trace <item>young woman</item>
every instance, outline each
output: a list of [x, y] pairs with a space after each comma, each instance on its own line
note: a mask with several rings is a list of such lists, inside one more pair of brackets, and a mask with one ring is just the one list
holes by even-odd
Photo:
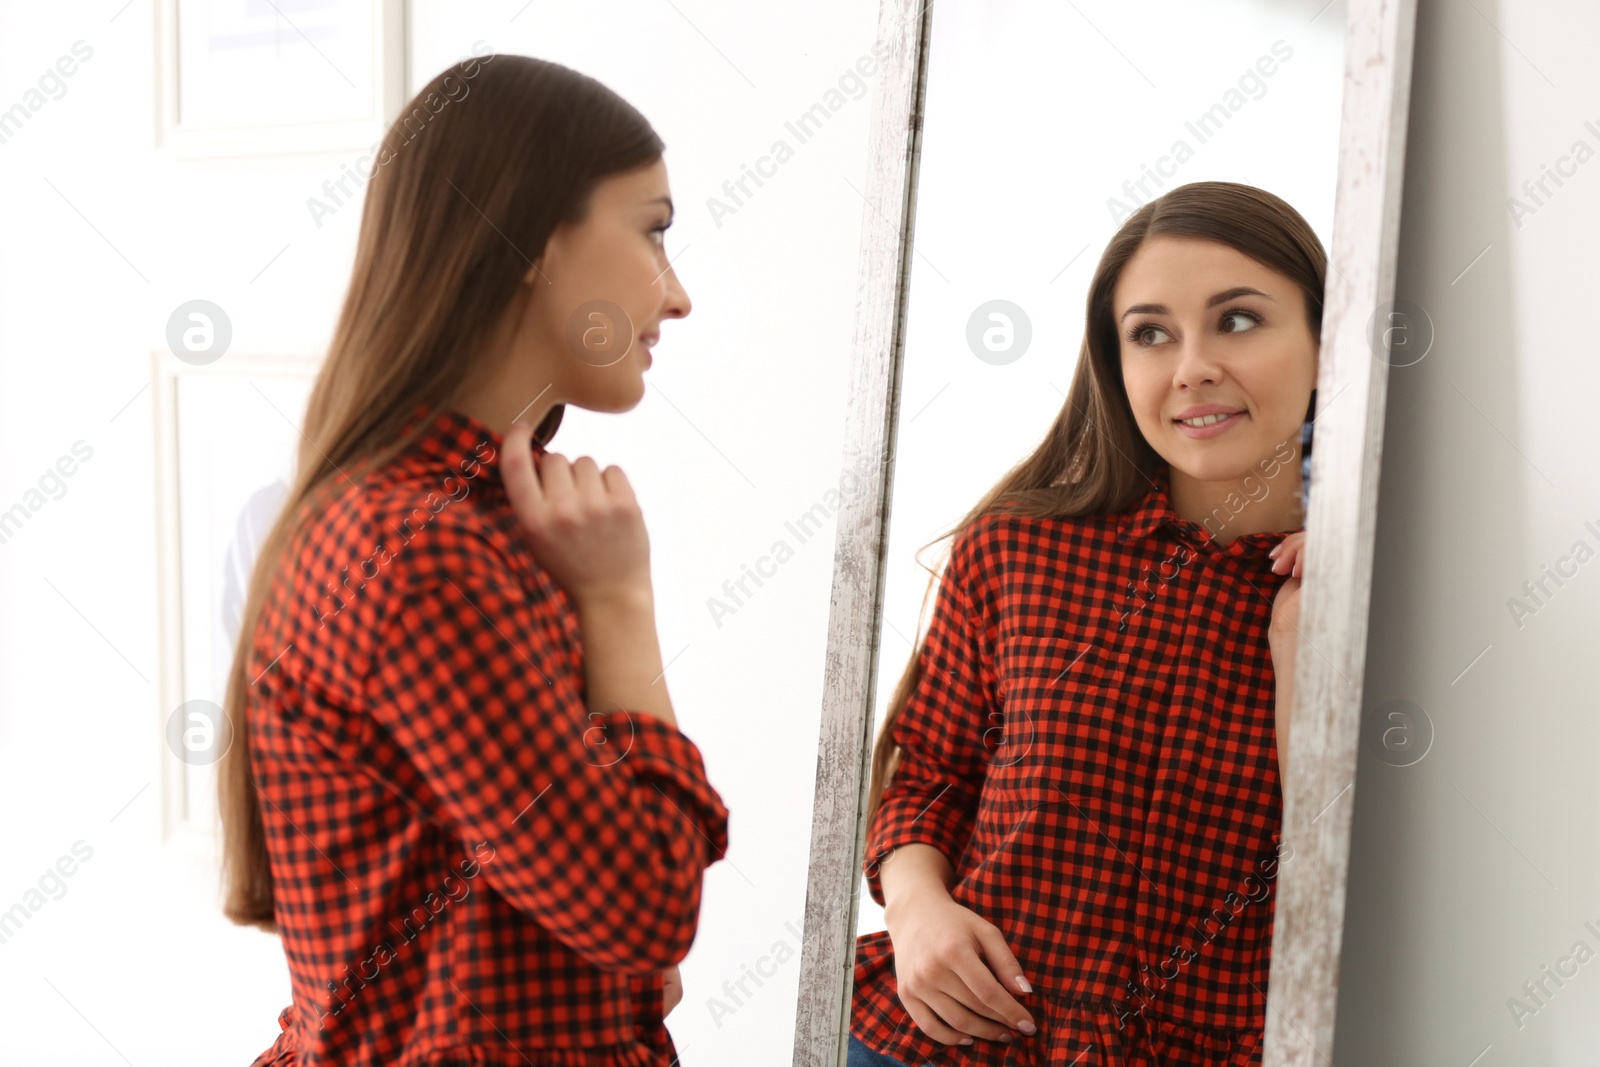
[[646, 529], [624, 473], [545, 451], [567, 403], [614, 413], [636, 406], [662, 321], [691, 310], [661, 243], [673, 213], [659, 139], [640, 113], [597, 82], [556, 64], [515, 56], [487, 56], [457, 64], [433, 80], [383, 139], [367, 192], [351, 286], [308, 406], [296, 481], [254, 567], [226, 705], [234, 740], [220, 767], [226, 914], [282, 935], [294, 994], [276, 1042], [255, 1064], [667, 1067], [677, 1059], [662, 1018], [678, 997], [676, 969], [696, 934], [702, 871], [727, 848], [727, 811], [708, 783], [697, 747], [676, 728], [655, 631]]
[[1312, 420], [1326, 256], [1312, 229], [1286, 202], [1249, 186], [1205, 181], [1176, 188], [1134, 213], [1109, 243], [1090, 284], [1084, 343], [1067, 401], [1042, 444], [957, 524], [926, 640], [893, 693], [874, 757], [865, 873], [888, 929], [858, 938], [849, 1061], [853, 1067], [924, 1064], [1239, 1067], [1260, 1062], [1277, 865], [1280, 861], [1281, 791], [1303, 541], [1302, 429]]

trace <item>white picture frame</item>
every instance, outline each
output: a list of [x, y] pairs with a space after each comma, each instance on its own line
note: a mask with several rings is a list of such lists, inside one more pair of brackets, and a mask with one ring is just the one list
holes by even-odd
[[294, 470], [305, 406], [321, 360], [306, 356], [229, 354], [213, 363], [197, 365], [177, 359], [169, 350], [152, 353], [153, 425], [156, 501], [159, 678], [156, 730], [161, 746], [162, 839], [208, 845], [215, 839], [215, 763], [189, 763], [172, 749], [169, 732], [172, 715], [189, 701], [204, 700], [221, 707], [243, 590], [247, 590], [250, 548], [264, 535], [281, 504]]
[[270, 15], [250, 10], [249, 0], [156, 0], [156, 148], [182, 159], [242, 157], [270, 154], [326, 153], [368, 148], [380, 139], [407, 101], [407, 6], [404, 0], [303, 0], [270, 4]]

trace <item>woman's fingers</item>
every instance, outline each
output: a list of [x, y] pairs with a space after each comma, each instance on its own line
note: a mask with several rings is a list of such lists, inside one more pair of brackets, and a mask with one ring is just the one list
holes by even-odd
[[558, 453], [533, 454], [530, 445], [532, 428], [525, 423], [513, 423], [503, 436], [499, 462], [509, 501], [528, 537], [528, 545], [539, 565], [579, 604], [596, 598], [650, 591], [648, 534], [635, 496], [622, 471], [613, 466], [602, 472], [593, 458], [584, 455], [571, 462]]
[[971, 1044], [971, 1037], [947, 1025], [923, 999], [901, 990], [899, 995], [902, 1005], [922, 1032], [934, 1040], [947, 1044]]
[[[907, 969], [902, 976], [899, 995], [914, 1019], [930, 1036], [945, 1043], [955, 1043], [961, 1034], [1000, 1042], [1038, 1031], [1029, 1012], [1010, 996], [998, 975], [1004, 975], [1011, 982], [1023, 972], [998, 928], [966, 910], [961, 932], [932, 955], [920, 980]], [[914, 999], [928, 1020], [927, 1025], [910, 1006]]]
[[575, 476], [571, 466], [563, 454], [547, 452], [537, 460], [539, 478], [548, 512], [574, 520], [578, 517], [578, 494]]
[[929, 992], [927, 996], [928, 1003], [946, 1023], [961, 1033], [989, 1040], [1009, 1040], [1014, 1036], [1012, 1028], [984, 1015], [981, 1010], [974, 1010], [973, 1003], [977, 998], [975, 994], [954, 977], [952, 987]]
[[1030, 1014], [1008, 991], [1002, 981], [1014, 984], [1015, 977], [1023, 974], [1022, 967], [1010, 950], [1001, 931], [991, 923], [981, 920], [976, 931], [981, 959], [972, 961], [972, 965], [959, 968], [958, 974], [977, 998], [985, 1014], [1011, 1028], [1026, 1034], [1034, 1032], [1035, 1025]]
[[1306, 555], [1306, 535], [1304, 530], [1288, 534], [1268, 555], [1275, 561], [1271, 568], [1274, 572], [1298, 577], [1303, 569]]
[[[539, 543], [552, 534], [575, 536], [583, 518], [582, 500], [573, 467], [582, 465], [587, 458], [580, 458], [577, 464], [569, 464], [565, 457], [555, 452], [536, 457], [530, 447], [532, 428], [528, 423], [514, 422], [502, 437], [501, 473], [510, 503], [522, 524]], [[592, 468], [593, 460], [586, 460]]]
[[607, 491], [616, 503], [629, 507], [637, 507], [637, 501], [633, 490], [623, 470], [615, 465], [611, 465], [601, 472], [602, 480]]
[[524, 525], [535, 526], [544, 508], [544, 494], [529, 446], [533, 427], [527, 423], [514, 422], [503, 436], [499, 467], [509, 500]]
[[571, 479], [575, 497], [586, 504], [596, 503], [606, 495], [606, 488], [602, 481], [599, 468], [595, 460], [588, 456], [581, 456], [570, 464]]

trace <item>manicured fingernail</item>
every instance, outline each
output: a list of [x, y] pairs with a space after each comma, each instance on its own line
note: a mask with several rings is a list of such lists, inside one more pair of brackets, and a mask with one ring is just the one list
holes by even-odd
[[1018, 987], [1023, 993], [1032, 993], [1033, 989], [1024, 976], [1019, 975], [1014, 979]]
[[1018, 1029], [1027, 1034], [1031, 1035], [1037, 1033], [1037, 1027], [1030, 1021], [1025, 1020], [1016, 1025]]
[[1008, 1042], [1012, 1040], [1012, 1036], [1008, 1031], [1000, 1036], [999, 1040], [1003, 1042]]
[[973, 1044], [973, 1038], [969, 1036], [964, 1036], [959, 1042], [959, 1044], [964, 1045], [969, 1045]]

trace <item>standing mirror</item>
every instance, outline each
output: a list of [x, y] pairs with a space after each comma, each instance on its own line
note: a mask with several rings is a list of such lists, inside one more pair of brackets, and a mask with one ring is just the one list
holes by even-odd
[[[794, 1056], [796, 1067], [844, 1067], [852, 1031], [874, 1050], [913, 1064], [1112, 1063], [1111, 1044], [1183, 1063], [1331, 1064], [1387, 368], [1409, 325], [1392, 299], [1414, 0], [1219, 0], [1213, 4], [952, 0], [881, 0], [879, 38], [891, 56], [877, 85], [843, 484], [858, 485], [839, 514]], [[899, 907], [890, 939], [880, 893], [942, 878], [946, 896]], [[898, 742], [873, 791], [873, 748], [892, 707]], [[1219, 426], [1186, 428], [1174, 420], [1208, 404], [1236, 413]], [[1001, 1041], [997, 1019], [1016, 1005], [1036, 1030]], [[1297, 549], [1298, 574], [1276, 574], [1272, 548]], [[996, 514], [998, 496], [1027, 500], [1031, 514]]]

